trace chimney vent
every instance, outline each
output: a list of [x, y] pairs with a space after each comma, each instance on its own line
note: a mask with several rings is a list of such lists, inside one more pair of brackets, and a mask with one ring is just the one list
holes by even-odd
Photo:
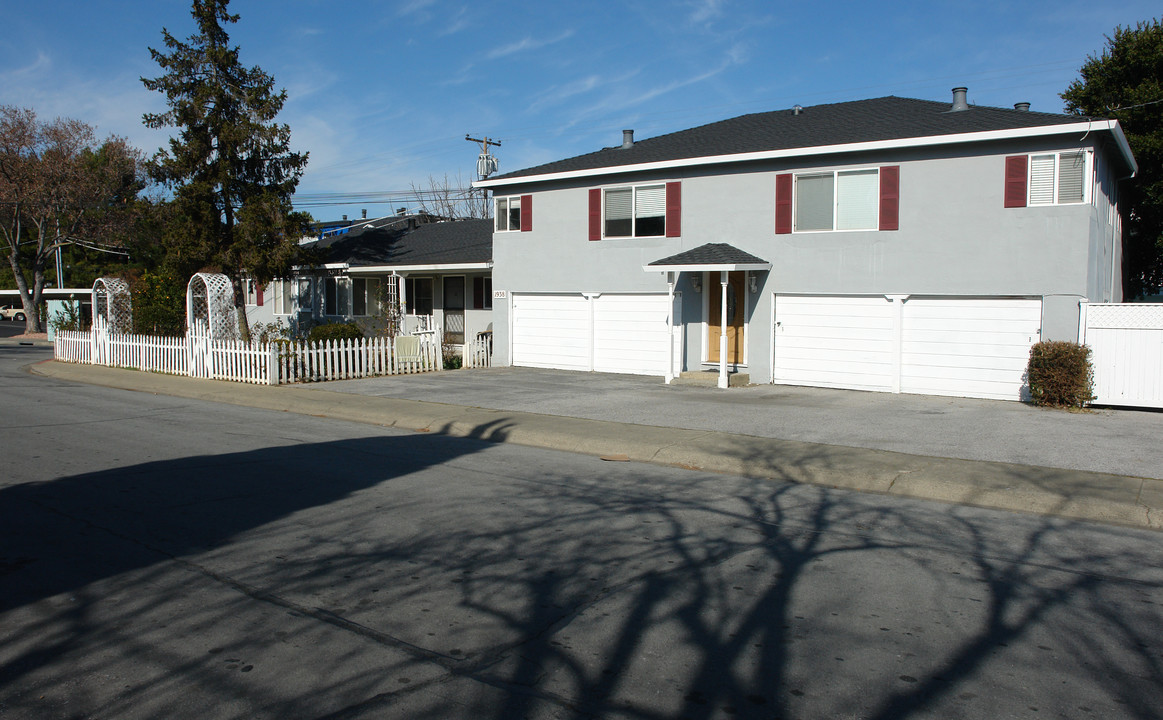
[[348, 216], [345, 214], [342, 215], [342, 220], [345, 221], [347, 221], [348, 220]]
[[1014, 104], [1015, 111], [1016, 110], [1025, 112], [1029, 111], [1031, 103], [1029, 102], [1019, 102]]
[[361, 218], [366, 220], [367, 216], [367, 210], [365, 209], [361, 209]]
[[797, 104], [793, 108], [793, 115], [797, 116], [801, 114], [803, 112], [803, 108], [802, 106]]
[[955, 112], [968, 110], [969, 108], [967, 101], [967, 87], [958, 87], [952, 89], [953, 95], [953, 102], [951, 110]]
[[624, 149], [632, 147], [634, 144], [634, 129], [623, 129], [623, 137], [622, 148]]

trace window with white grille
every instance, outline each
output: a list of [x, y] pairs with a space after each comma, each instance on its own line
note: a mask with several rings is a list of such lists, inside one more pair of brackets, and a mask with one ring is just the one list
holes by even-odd
[[1082, 150], [1066, 152], [1038, 154], [1031, 155], [1029, 165], [1029, 205], [1076, 204], [1086, 202], [1088, 153]]

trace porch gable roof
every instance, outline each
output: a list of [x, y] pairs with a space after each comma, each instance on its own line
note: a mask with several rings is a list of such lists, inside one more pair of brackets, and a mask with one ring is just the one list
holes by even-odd
[[727, 243], [707, 243], [699, 247], [651, 262], [642, 268], [647, 272], [691, 272], [714, 271], [766, 271], [771, 269], [771, 263]]

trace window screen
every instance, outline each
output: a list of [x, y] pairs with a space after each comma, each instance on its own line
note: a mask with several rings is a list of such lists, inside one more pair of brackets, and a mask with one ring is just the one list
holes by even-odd
[[878, 224], [879, 192], [878, 171], [874, 169], [854, 172], [843, 172], [838, 174], [836, 190], [837, 197], [836, 230], [867, 229], [876, 229]]
[[796, 176], [795, 231], [813, 230], [829, 230], [833, 229], [834, 183], [834, 176], [830, 173], [825, 175]]

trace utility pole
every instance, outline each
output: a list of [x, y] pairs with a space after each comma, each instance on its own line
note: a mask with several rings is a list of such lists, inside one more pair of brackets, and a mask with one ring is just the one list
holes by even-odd
[[[497, 158], [489, 153], [489, 146], [501, 147], [501, 141], [490, 140], [487, 136], [480, 139], [472, 137], [466, 133], [466, 141], [477, 143], [481, 146], [481, 152], [478, 157], [477, 168], [478, 179], [485, 179], [490, 175], [496, 172], [498, 168]], [[482, 214], [485, 219], [490, 216], [487, 189], [482, 189]]]

